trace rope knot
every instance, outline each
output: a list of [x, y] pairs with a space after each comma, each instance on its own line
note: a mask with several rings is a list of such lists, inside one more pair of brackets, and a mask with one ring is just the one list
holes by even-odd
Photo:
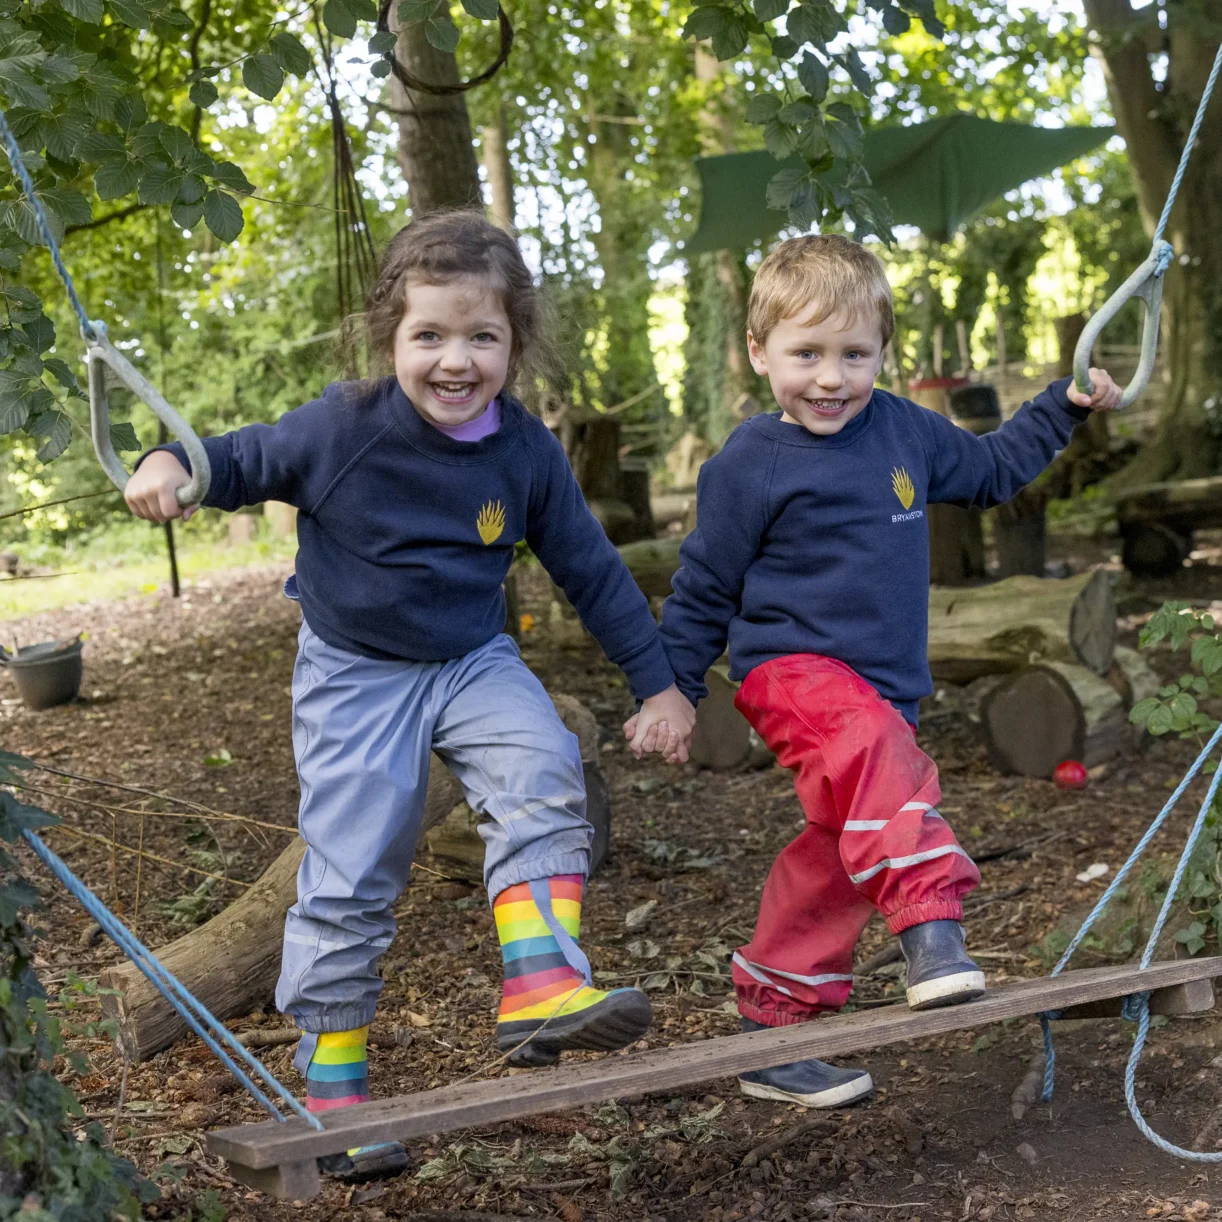
[[1155, 244], [1154, 253], [1156, 258], [1155, 275], [1162, 276], [1174, 261], [1174, 249], [1171, 243], [1161, 240]]

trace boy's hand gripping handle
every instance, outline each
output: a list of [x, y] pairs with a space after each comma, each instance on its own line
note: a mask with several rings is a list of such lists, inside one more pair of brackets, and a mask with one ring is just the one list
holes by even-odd
[[149, 381], [108, 341], [105, 324], [93, 321], [94, 337], [85, 336], [92, 439], [97, 457], [110, 480], [122, 491], [126, 486], [129, 475], [115, 453], [110, 437], [110, 424], [107, 394], [108, 371], [120, 383], [145, 402], [182, 444], [191, 467], [191, 482], [176, 490], [176, 499], [181, 506], [200, 504], [209, 489], [211, 473], [209, 461], [202, 443], [186, 423]]
[[1074, 355], [1074, 376], [1077, 389], [1086, 394], [1092, 394], [1094, 389], [1089, 373], [1092, 351], [1103, 329], [1130, 299], [1140, 296], [1146, 307], [1139, 363], [1133, 377], [1122, 393], [1119, 408], [1126, 408], [1136, 400], [1145, 388], [1153, 372], [1158, 346], [1163, 276], [1173, 257], [1173, 249], [1169, 242], [1157, 241], [1145, 261], [1116, 291], [1090, 320], [1079, 338]]

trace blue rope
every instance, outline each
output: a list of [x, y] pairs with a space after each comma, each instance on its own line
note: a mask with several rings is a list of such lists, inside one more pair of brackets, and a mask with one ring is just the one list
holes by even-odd
[[1156, 245], [1159, 241], [1168, 223], [1173, 206], [1187, 169], [1208, 105], [1222, 69], [1222, 46], [1220, 46], [1201, 98], [1193, 123], [1183, 149], [1178, 167], [1153, 236]]
[[202, 1003], [198, 1001], [114, 915], [102, 902], [38, 836], [27, 830], [22, 834], [36, 855], [80, 902], [88, 913], [132, 961], [241, 1084], [273, 1117], [282, 1122], [288, 1119], [221, 1045], [218, 1038], [297, 1115], [317, 1130], [324, 1129], [320, 1120], [310, 1112], [254, 1057], [219, 1022]]
[[[1222, 1162], [1222, 1152], [1208, 1153], [1187, 1150], [1167, 1141], [1154, 1131], [1145, 1120], [1136, 1101], [1135, 1077], [1149, 1028], [1149, 992], [1139, 992], [1124, 998], [1122, 1017], [1138, 1023], [1138, 1032], [1125, 1070], [1125, 1098], [1131, 1116], [1142, 1134], [1160, 1149], [1175, 1157], [1196, 1162]], [[1098, 901], [1050, 974], [1054, 977], [1061, 972], [1092, 926], [1110, 902], [1118, 888], [1222, 739], [1222, 725], [1219, 725], [1182, 780]], [[1139, 971], [1149, 966], [1191, 857], [1199, 840], [1222, 781], [1222, 766], [1214, 774], [1185, 845], [1139, 963]], [[1043, 1101], [1048, 1103], [1052, 1097], [1055, 1073], [1055, 1057], [1050, 1022], [1059, 1016], [1058, 1010], [1040, 1014], [1045, 1054]]]
[[20, 147], [7, 122], [4, 112], [0, 108], [0, 141], [4, 146], [15, 173], [25, 192], [44, 240], [50, 252], [53, 263], [65, 287], [69, 299], [81, 325], [82, 335], [91, 340], [96, 338], [95, 330], [78, 295], [72, 278], [63, 260], [59, 246], [51, 229], [45, 209], [37, 194], [31, 175], [25, 165]]

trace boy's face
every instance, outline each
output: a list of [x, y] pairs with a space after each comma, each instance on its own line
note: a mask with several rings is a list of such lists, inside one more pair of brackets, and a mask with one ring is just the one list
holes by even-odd
[[769, 379], [773, 394], [782, 411], [782, 420], [799, 425], [816, 436], [833, 436], [866, 407], [884, 359], [880, 321], [874, 316], [838, 314], [816, 324], [794, 315], [777, 323], [761, 346], [749, 332], [748, 337], [749, 356], [756, 373]]

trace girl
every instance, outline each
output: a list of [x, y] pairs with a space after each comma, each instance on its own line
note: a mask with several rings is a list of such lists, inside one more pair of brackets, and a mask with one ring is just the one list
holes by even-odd
[[[365, 1043], [381, 984], [376, 962], [396, 933], [392, 906], [406, 886], [423, 807], [430, 751], [437, 751], [460, 780], [470, 805], [484, 816], [485, 878], [503, 951], [505, 983], [497, 1025], [497, 1044], [517, 1064], [552, 1064], [563, 1049], [616, 1049], [640, 1039], [650, 1024], [650, 1001], [637, 990], [596, 991], [576, 940], [591, 837], [578, 747], [504, 628], [503, 584], [518, 541], [524, 538], [643, 703], [632, 745], [684, 761], [695, 714], [677, 688], [646, 600], [588, 509], [558, 441], [505, 390], [540, 332], [540, 303], [515, 241], [475, 212], [453, 212], [417, 219], [390, 241], [366, 305], [371, 351], [392, 366], [394, 375], [370, 384], [339, 383], [270, 426], [257, 424], [205, 441], [213, 476], [205, 505], [229, 510], [272, 499], [297, 506], [299, 551], [285, 593], [301, 602], [303, 617], [293, 681], [293, 741], [301, 792], [299, 826], [307, 847], [285, 931], [276, 1003], [303, 1031], [295, 1063], [307, 1080], [307, 1106], [318, 1111], [368, 1100]], [[183, 449], [174, 443], [146, 454], [126, 487], [127, 504], [137, 516], [160, 523], [182, 514], [174, 494], [190, 478]], [[394, 1143], [340, 1155], [327, 1169], [348, 1179], [393, 1171], [407, 1164], [401, 1147]]]

